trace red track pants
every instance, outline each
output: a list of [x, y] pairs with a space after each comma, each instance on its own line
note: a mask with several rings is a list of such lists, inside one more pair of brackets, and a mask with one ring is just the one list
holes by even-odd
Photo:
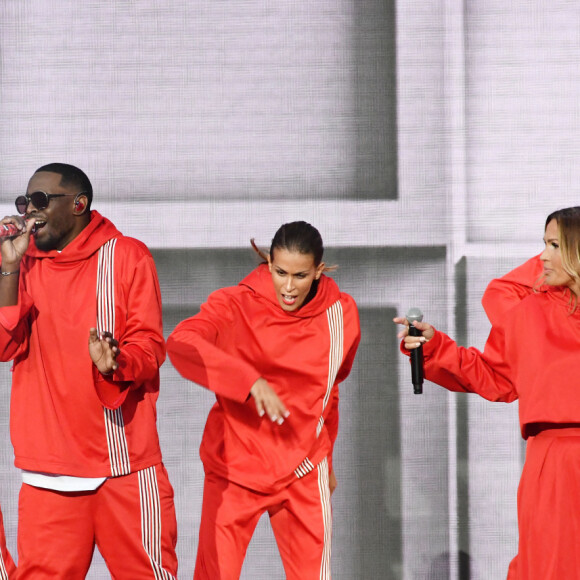
[[103, 557], [113, 578], [119, 580], [174, 579], [177, 572], [177, 562], [175, 550], [177, 531], [172, 489], [164, 466], [160, 464], [135, 473], [107, 480], [95, 491], [66, 493], [38, 488], [23, 484], [19, 499], [18, 551], [19, 555], [18, 580], [64, 579], [69, 580], [84, 579], [89, 569], [95, 544]]
[[327, 460], [325, 459], [318, 467], [279, 492], [268, 494], [258, 493], [211, 474], [206, 474], [197, 558], [194, 580], [237, 580], [240, 575], [247, 548], [259, 519], [267, 511], [284, 566], [287, 580], [330, 580], [331, 510]]
[[518, 554], [510, 564], [507, 580], [580, 580], [580, 429], [576, 428], [547, 430], [529, 438], [527, 444], [526, 459], [518, 491], [519, 548]]
[[0, 580], [12, 580], [16, 578], [16, 567], [12, 558], [7, 548], [2, 516], [0, 512]]

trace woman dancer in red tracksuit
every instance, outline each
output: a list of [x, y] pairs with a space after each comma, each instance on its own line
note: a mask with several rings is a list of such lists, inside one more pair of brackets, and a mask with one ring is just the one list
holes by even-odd
[[268, 512], [288, 580], [330, 579], [331, 493], [335, 483], [332, 467], [332, 450], [338, 427], [338, 384], [349, 375], [360, 338], [358, 312], [352, 297], [341, 292], [333, 280], [324, 275], [323, 246], [319, 231], [303, 221], [283, 225], [274, 236], [267, 259], [236, 286], [213, 292], [198, 314], [180, 323], [168, 339], [167, 348], [172, 363], [184, 377], [213, 391], [218, 399], [208, 417], [200, 452], [206, 473], [195, 579], [222, 580], [239, 578], [246, 550], [261, 514]]
[[[484, 302], [494, 324], [483, 353], [473, 348], [458, 347], [450, 338], [427, 323], [413, 323], [423, 332], [421, 337], [410, 337], [405, 329], [401, 334], [406, 352], [423, 343], [426, 378], [453, 391], [474, 392], [490, 400], [509, 402], [518, 399], [521, 432], [527, 443], [526, 459], [518, 492], [519, 553], [510, 566], [508, 578], [522, 580], [571, 580], [580, 578], [580, 378], [578, 371], [580, 355], [580, 206], [556, 211], [547, 217], [544, 237], [545, 247], [540, 259], [544, 267], [536, 284], [541, 291], [534, 292], [527, 281], [529, 274], [537, 270], [537, 262], [533, 259], [504, 278], [491, 284]], [[405, 324], [404, 318], [395, 318], [396, 323]]]

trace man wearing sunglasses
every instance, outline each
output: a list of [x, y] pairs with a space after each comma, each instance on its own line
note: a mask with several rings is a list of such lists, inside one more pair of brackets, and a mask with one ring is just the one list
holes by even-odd
[[39, 168], [29, 181], [27, 194], [16, 198], [17, 215], [0, 219], [0, 227], [17, 226], [19, 234], [0, 239], [0, 361], [14, 360], [11, 399], [11, 436], [15, 453], [15, 465], [23, 471], [23, 482], [19, 499], [18, 551], [18, 580], [56, 578], [71, 580], [86, 578], [96, 543], [114, 578], [173, 579], [177, 575], [176, 522], [172, 490], [161, 456], [156, 425], [156, 405], [159, 389], [159, 368], [165, 358], [159, 285], [152, 256], [142, 242], [123, 236], [111, 222], [92, 209], [92, 185], [80, 168], [56, 162]]

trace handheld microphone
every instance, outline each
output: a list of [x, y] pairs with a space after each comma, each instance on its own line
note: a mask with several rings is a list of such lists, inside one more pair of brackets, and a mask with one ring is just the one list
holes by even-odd
[[13, 224], [2, 224], [0, 227], [0, 239], [15, 237], [19, 236], [22, 232]]
[[[423, 368], [423, 355], [422, 344], [418, 348], [411, 350], [410, 359], [411, 359], [412, 381], [414, 389], [414, 394], [422, 394], [422, 389], [424, 377]], [[410, 336], [420, 336], [423, 334], [420, 330], [413, 326], [413, 321], [421, 322], [423, 318], [423, 314], [419, 308], [410, 308], [406, 315], [407, 320], [409, 324], [408, 332]]]

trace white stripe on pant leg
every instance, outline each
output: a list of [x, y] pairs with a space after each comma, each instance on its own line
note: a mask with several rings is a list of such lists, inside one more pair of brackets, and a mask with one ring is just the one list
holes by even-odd
[[150, 467], [138, 472], [141, 510], [141, 520], [142, 540], [143, 546], [150, 559], [155, 580], [175, 580], [175, 577], [163, 568], [162, 564], [161, 533], [161, 511], [158, 485], [155, 467]]
[[330, 496], [328, 461], [326, 457], [318, 466], [318, 483], [320, 495], [324, 529], [324, 541], [321, 566], [320, 575], [320, 580], [331, 580], [331, 564], [330, 566], [331, 554], [332, 526], [332, 516]]
[[0, 580], [8, 580], [8, 575], [5, 564], [4, 559], [0, 551]]

